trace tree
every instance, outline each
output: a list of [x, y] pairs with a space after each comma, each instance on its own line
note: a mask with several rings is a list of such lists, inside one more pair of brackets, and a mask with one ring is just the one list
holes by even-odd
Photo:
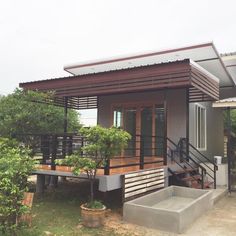
[[[0, 136], [8, 138], [14, 137], [20, 141], [25, 141], [30, 142], [30, 140], [25, 140], [24, 134], [55, 133], [63, 133], [64, 115], [64, 108], [52, 105], [43, 103], [46, 99], [50, 99], [52, 95], [51, 93], [43, 93], [32, 91], [25, 91], [20, 89], [16, 89], [12, 94], [5, 96], [0, 97]], [[78, 113], [73, 110], [68, 110], [68, 132], [72, 132], [78, 129], [80, 126], [78, 118]], [[39, 101], [37, 102], [31, 102], [33, 101]]]
[[97, 169], [103, 166], [104, 167], [108, 161], [116, 155], [119, 155], [122, 149], [126, 147], [128, 140], [132, 137], [125, 131], [114, 127], [108, 128], [104, 128], [98, 125], [90, 128], [83, 128], [79, 131], [83, 136], [85, 140], [86, 144], [82, 149], [84, 155], [82, 156], [78, 153], [72, 155], [63, 160], [57, 161], [61, 164], [65, 164], [73, 167], [73, 173], [78, 176], [81, 172], [85, 172], [90, 183], [90, 201], [88, 205], [92, 208], [94, 205], [94, 182], [96, 177]]
[[22, 214], [27, 211], [27, 208], [22, 204], [22, 200], [24, 196], [24, 192], [28, 191], [27, 184], [28, 184], [27, 179], [30, 174], [34, 168], [35, 162], [29, 155], [30, 151], [26, 148], [19, 145], [16, 141], [0, 138], [0, 235], [9, 233], [12, 235], [16, 235], [17, 225], [18, 227], [17, 220]]

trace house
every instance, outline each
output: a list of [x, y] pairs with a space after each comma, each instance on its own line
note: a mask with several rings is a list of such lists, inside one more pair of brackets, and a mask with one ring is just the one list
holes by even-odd
[[[106, 127], [115, 126], [123, 128], [133, 135], [127, 149], [123, 151], [122, 155], [111, 161], [105, 169], [101, 178], [106, 178], [106, 187], [99, 189], [106, 191], [121, 187], [120, 175], [129, 172], [152, 168], [164, 168], [165, 174], [169, 173], [179, 181], [184, 181], [196, 188], [201, 181], [201, 187], [209, 187], [210, 183], [216, 185], [216, 166], [213, 161], [213, 156], [224, 156], [224, 138], [223, 115], [222, 110], [213, 108], [211, 102], [236, 95], [235, 85], [236, 77], [235, 67], [227, 65], [227, 55], [220, 55], [212, 42], [179, 48], [120, 57], [69, 65], [64, 68], [72, 76], [47, 80], [20, 83], [20, 88], [43, 91], [55, 90], [55, 103], [66, 108], [84, 109], [97, 108], [98, 124]], [[212, 167], [205, 173], [208, 168], [204, 167], [205, 163], [211, 163]], [[208, 180], [204, 184], [205, 175], [208, 175]]]

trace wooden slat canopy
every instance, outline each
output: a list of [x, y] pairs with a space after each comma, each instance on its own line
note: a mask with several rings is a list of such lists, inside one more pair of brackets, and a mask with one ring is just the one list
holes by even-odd
[[63, 98], [68, 97], [72, 108], [82, 109], [85, 108], [95, 108], [97, 104], [96, 100], [97, 96], [103, 95], [150, 91], [164, 89], [185, 88], [189, 88], [189, 98], [190, 102], [216, 100], [219, 98], [219, 83], [211, 76], [192, 64], [190, 60], [186, 58], [186, 60], [164, 63], [154, 65], [144, 66], [118, 70], [78, 76], [73, 76], [54, 79], [23, 83], [20, 83], [20, 87], [26, 89], [44, 91], [55, 91], [55, 102], [60, 105], [64, 105]]

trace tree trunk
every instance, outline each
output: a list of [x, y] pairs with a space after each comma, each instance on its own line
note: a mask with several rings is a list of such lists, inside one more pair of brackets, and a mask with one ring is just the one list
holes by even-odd
[[94, 180], [92, 179], [90, 179], [90, 194], [91, 198], [90, 201], [93, 202], [94, 200]]

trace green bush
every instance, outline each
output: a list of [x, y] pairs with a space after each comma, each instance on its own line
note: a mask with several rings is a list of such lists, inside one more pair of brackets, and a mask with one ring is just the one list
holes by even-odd
[[15, 235], [15, 233], [18, 227], [18, 220], [21, 214], [27, 211], [27, 207], [22, 205], [22, 201], [24, 194], [27, 190], [27, 179], [34, 167], [35, 161], [29, 156], [30, 150], [24, 147], [19, 146], [18, 142], [7, 139], [0, 138], [0, 233], [5, 234]]

